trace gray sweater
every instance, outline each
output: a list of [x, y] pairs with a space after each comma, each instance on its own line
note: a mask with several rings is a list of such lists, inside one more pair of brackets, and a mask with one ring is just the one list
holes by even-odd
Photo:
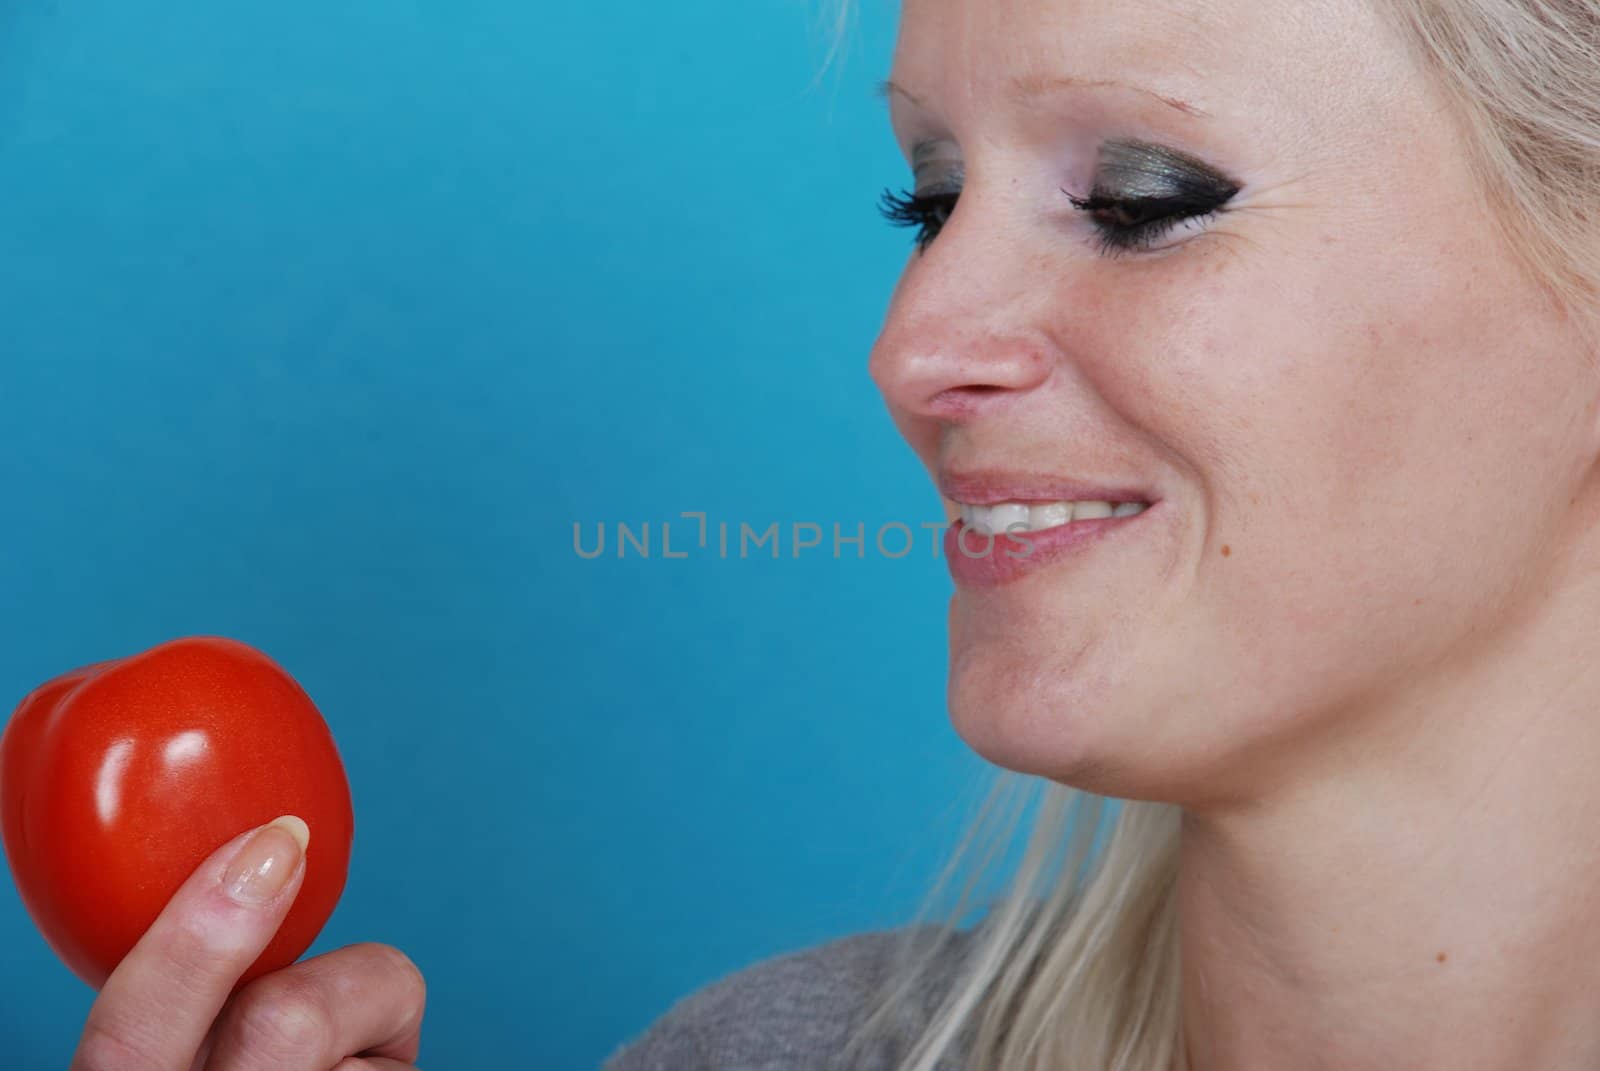
[[[832, 1071], [843, 1068], [838, 1058], [851, 1027], [860, 1022], [868, 994], [885, 973], [893, 930], [851, 935], [755, 963], [683, 997], [641, 1035], [609, 1057], [600, 1071]], [[941, 954], [931, 981], [918, 992], [924, 1016], [929, 1016], [948, 989], [972, 941], [972, 931], [957, 931]], [[912, 1023], [858, 1067], [862, 1071], [893, 1071], [928, 1018]], [[961, 1071], [957, 1057], [947, 1057], [938, 1071]]]

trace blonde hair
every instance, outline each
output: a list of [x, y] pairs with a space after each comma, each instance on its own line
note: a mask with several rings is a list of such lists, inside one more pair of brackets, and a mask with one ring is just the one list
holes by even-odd
[[[989, 796], [916, 915], [918, 924], [937, 914], [940, 922], [901, 929], [884, 984], [842, 1056], [849, 1067], [907, 1022], [926, 1022], [909, 1052], [894, 1054], [894, 1071], [933, 1071], [954, 1066], [977, 1071], [1183, 1071], [1179, 948], [1175, 896], [1182, 810], [1174, 804], [1124, 799], [1104, 851], [1092, 851], [1109, 800], [1055, 783], [1000, 770]], [[1600, 0], [1375, 0], [1382, 16], [1398, 31], [1447, 102], [1494, 216], [1529, 275], [1550, 295], [1557, 315], [1573, 316], [1594, 354], [1600, 319]], [[1028, 841], [1014, 875], [971, 935], [957, 977], [943, 990], [928, 983], [974, 901], [974, 890], [997, 865], [1033, 790], [1041, 788]], [[978, 846], [984, 850], [952, 910], [935, 910], [951, 878]], [[835, 45], [849, 30], [852, 0], [835, 0]], [[929, 991], [943, 993], [931, 1011], [920, 1006]]]

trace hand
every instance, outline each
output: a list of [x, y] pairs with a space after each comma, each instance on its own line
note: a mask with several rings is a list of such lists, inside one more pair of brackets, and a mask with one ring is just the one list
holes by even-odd
[[354, 944], [263, 975], [234, 992], [236, 982], [266, 946], [290, 908], [304, 876], [305, 825], [289, 817], [237, 836], [201, 864], [109, 977], [90, 1010], [69, 1071], [415, 1071], [426, 992], [420, 970], [398, 949], [377, 943]]

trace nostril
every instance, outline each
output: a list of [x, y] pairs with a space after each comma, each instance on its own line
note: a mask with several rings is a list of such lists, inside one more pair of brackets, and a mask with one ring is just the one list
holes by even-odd
[[1017, 393], [1013, 389], [1002, 385], [975, 384], [951, 388], [940, 391], [927, 400], [926, 407], [927, 415], [944, 419], [959, 419], [968, 418], [993, 404], [999, 396]]

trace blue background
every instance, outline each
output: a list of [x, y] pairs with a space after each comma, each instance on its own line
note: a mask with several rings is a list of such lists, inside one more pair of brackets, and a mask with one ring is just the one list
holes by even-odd
[[[937, 499], [866, 376], [866, 357], [912, 237], [876, 216], [878, 191], [910, 182], [871, 85], [890, 71], [894, 12], [870, 0], [845, 57], [826, 73], [821, 0], [583, 4], [495, 0], [141, 4], [83, 0], [7, 5], [0, 17], [0, 412], [5, 643], [0, 645], [0, 691], [11, 702], [61, 671], [195, 632], [230, 635], [262, 647], [304, 683], [333, 727], [353, 782], [358, 832], [347, 894], [312, 952], [378, 939], [410, 952], [431, 981], [422, 1066], [591, 1068], [687, 992], [763, 957], [908, 918], [993, 773], [953, 734], [944, 707], [946, 573], [924, 542], [905, 560], [821, 549], [779, 559], [660, 558], [659, 524], [701, 509], [716, 523], [914, 524], [938, 518]], [[9, 1068], [65, 1067], [93, 994], [47, 950], [8, 882], [0, 886], [0, 1031]], [[653, 557], [579, 559], [573, 523], [653, 525]]]

